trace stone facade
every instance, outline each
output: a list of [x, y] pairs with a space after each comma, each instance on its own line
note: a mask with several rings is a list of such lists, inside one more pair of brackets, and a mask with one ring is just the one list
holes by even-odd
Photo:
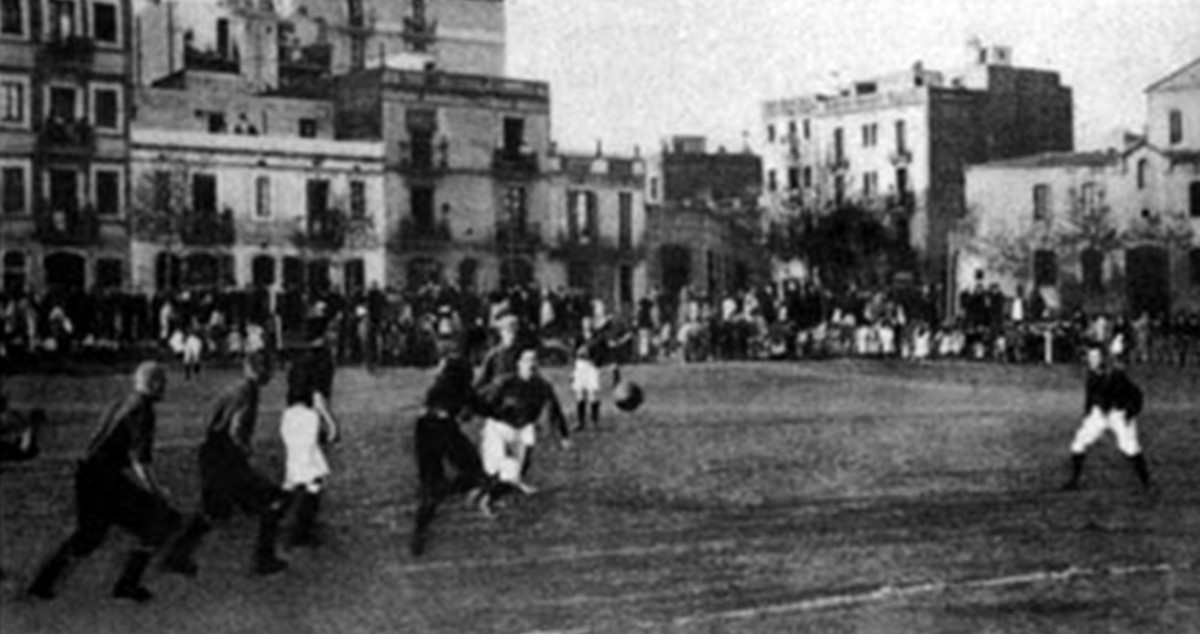
[[1069, 151], [1073, 148], [1071, 88], [1062, 86], [1056, 72], [1011, 67], [1011, 53], [1002, 47], [971, 47], [971, 64], [953, 74], [929, 70], [918, 64], [908, 71], [854, 82], [835, 94], [816, 94], [764, 103], [763, 112], [765, 139], [763, 204], [770, 218], [782, 218], [801, 209], [819, 211], [843, 204], [853, 204], [904, 217], [910, 242], [918, 255], [922, 277], [937, 284], [947, 283], [948, 233], [964, 212], [963, 169], [970, 164], [1046, 151]]
[[127, 277], [128, 253], [124, 212], [128, 191], [127, 165], [130, 98], [129, 64], [132, 35], [130, 6], [128, 0], [94, 0], [55, 5], [37, 0], [6, 1], [0, 21], [0, 82], [3, 111], [0, 121], [0, 219], [0, 264], [6, 291], [62, 289], [120, 288]]

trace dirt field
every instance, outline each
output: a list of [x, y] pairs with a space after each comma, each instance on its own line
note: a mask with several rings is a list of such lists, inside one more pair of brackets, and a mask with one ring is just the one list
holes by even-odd
[[[374, 375], [346, 369], [338, 374], [335, 401], [347, 434], [333, 454], [335, 473], [322, 512], [327, 543], [321, 550], [290, 552], [290, 570], [267, 580], [247, 574], [254, 524], [244, 517], [211, 534], [198, 556], [202, 573], [194, 580], [151, 573], [147, 580], [157, 599], [144, 607], [117, 603], [106, 598], [128, 541], [117, 534], [67, 580], [55, 602], [34, 603], [19, 596], [38, 561], [71, 530], [70, 464], [86, 441], [99, 406], [122, 390], [122, 377], [24, 376], [9, 380], [7, 391], [17, 405], [46, 407], [53, 423], [44, 439], [45, 455], [33, 463], [3, 466], [0, 482], [0, 631], [15, 632], [281, 632], [1164, 632], [1200, 632], [1200, 372], [1155, 368], [1132, 373], [1146, 387], [1148, 407], [1139, 424], [1160, 495], [1145, 497], [1109, 438], [1092, 451], [1081, 493], [1060, 493], [1068, 447], [1083, 402], [1079, 368], [1011, 367], [951, 362], [919, 366], [875, 361], [834, 361], [817, 363], [637, 366], [625, 371], [646, 387], [649, 402], [634, 416], [606, 410], [601, 430], [582, 433], [570, 452], [539, 445], [531, 478], [541, 493], [509, 504], [491, 521], [455, 501], [439, 514], [427, 555], [414, 560], [405, 549], [414, 511], [415, 473], [410, 445], [415, 403], [430, 377], [425, 371], [396, 370]], [[194, 457], [205, 402], [235, 376], [223, 370], [186, 384], [176, 373], [160, 414], [158, 469], [184, 510], [197, 500]], [[276, 426], [284, 386], [277, 380], [264, 393], [258, 457], [273, 475], [281, 472]], [[569, 410], [566, 374], [549, 370]]]

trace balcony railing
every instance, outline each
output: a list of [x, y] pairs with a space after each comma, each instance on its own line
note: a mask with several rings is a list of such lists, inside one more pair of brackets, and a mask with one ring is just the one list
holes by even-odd
[[529, 176], [536, 175], [539, 170], [538, 157], [536, 153], [504, 150], [499, 149], [494, 152], [493, 161], [493, 170], [499, 174], [513, 176]]
[[90, 65], [95, 52], [95, 43], [91, 38], [75, 35], [55, 36], [45, 41], [39, 51], [39, 62], [48, 65], [60, 65], [67, 64]]
[[517, 253], [527, 253], [539, 250], [544, 246], [541, 231], [540, 223], [527, 223], [497, 222], [495, 229], [495, 236], [496, 248], [502, 252]]
[[55, 206], [42, 199], [35, 207], [35, 238], [46, 245], [67, 246], [84, 246], [94, 244], [99, 240], [99, 220], [94, 208], [87, 206], [81, 208], [67, 205]]
[[394, 243], [400, 250], [427, 250], [440, 248], [449, 245], [453, 239], [449, 223], [445, 221], [431, 224], [423, 224], [415, 222], [410, 216], [401, 220], [394, 237]]
[[827, 162], [827, 165], [830, 170], [836, 172], [841, 172], [849, 169], [849, 159], [843, 155], [841, 156], [836, 155], [830, 157]]
[[235, 74], [240, 72], [239, 60], [211, 50], [203, 50], [188, 46], [184, 50], [184, 67], [190, 70], [206, 71]]
[[317, 249], [339, 250], [345, 245], [346, 235], [345, 226], [338, 212], [327, 212], [322, 214], [310, 214], [305, 219], [304, 243], [307, 247]]
[[601, 237], [597, 238], [579, 234], [573, 235], [568, 232], [561, 232], [551, 248], [551, 255], [558, 258], [567, 259], [580, 259], [612, 261], [616, 260], [623, 261], [635, 260], [644, 257], [645, 249], [632, 240], [624, 241], [614, 238]]
[[43, 152], [74, 154], [87, 154], [92, 152], [94, 148], [94, 130], [86, 120], [63, 119], [52, 117], [42, 121], [38, 128], [37, 147], [38, 151]]
[[449, 149], [448, 142], [444, 140], [442, 142], [432, 147], [428, 153], [414, 151], [413, 146], [407, 142], [400, 142], [400, 160], [396, 166], [400, 171], [411, 175], [433, 177], [440, 176], [448, 170], [448, 153]]
[[179, 236], [182, 243], [189, 246], [230, 246], [234, 244], [236, 239], [236, 233], [232, 209], [226, 209], [220, 212], [213, 210], [186, 210], [180, 220]]
[[889, 158], [894, 165], [901, 166], [911, 164], [913, 156], [911, 150], [905, 148], [897, 150], [891, 154]]

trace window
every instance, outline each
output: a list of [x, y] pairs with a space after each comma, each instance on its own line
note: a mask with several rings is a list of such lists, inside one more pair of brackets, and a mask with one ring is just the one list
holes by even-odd
[[66, 212], [78, 209], [79, 203], [79, 182], [78, 173], [71, 169], [50, 169], [49, 174], [49, 200], [51, 209], [55, 212]]
[[153, 209], [160, 211], [169, 210], [172, 205], [171, 176], [169, 172], [162, 170], [157, 170], [152, 173], [151, 178], [152, 188]]
[[633, 239], [633, 197], [631, 193], [627, 192], [619, 192], [618, 197], [619, 214], [618, 217], [618, 237], [620, 249], [628, 249], [632, 247]]
[[1033, 219], [1036, 221], [1042, 221], [1050, 219], [1050, 187], [1046, 184], [1039, 184], [1034, 186], [1033, 191]]
[[2, 102], [0, 106], [0, 123], [22, 125], [26, 125], [26, 98], [27, 82], [20, 80], [6, 78], [0, 81], [0, 98]]
[[258, 176], [255, 181], [255, 217], [260, 218], [269, 218], [272, 212], [271, 207], [271, 184], [269, 176]]
[[1169, 144], [1177, 144], [1183, 141], [1183, 124], [1181, 111], [1172, 109], [1169, 113]]
[[776, 171], [772, 169], [767, 171], [767, 185], [768, 191], [772, 191], [772, 192], [777, 190], [777, 182]]
[[527, 190], [523, 187], [509, 187], [506, 192], [505, 201], [505, 207], [507, 219], [513, 226], [523, 230], [526, 226], [528, 213], [527, 204]]
[[23, 167], [7, 166], [0, 170], [0, 185], [3, 189], [2, 194], [2, 210], [5, 215], [28, 214], [28, 201], [26, 177], [26, 171]]
[[71, 121], [75, 120], [77, 116], [76, 105], [77, 101], [76, 96], [76, 91], [74, 88], [58, 86], [52, 86], [49, 90], [49, 108], [48, 113], [51, 118], [63, 121]]
[[834, 186], [834, 201], [837, 206], [842, 206], [845, 200], [845, 176], [840, 174], [835, 177]]
[[1189, 214], [1191, 218], [1200, 218], [1200, 181], [1193, 181], [1189, 187]]
[[1082, 276], [1084, 290], [1089, 293], [1099, 293], [1103, 292], [1103, 267], [1104, 257], [1102, 252], [1097, 249], [1088, 248], [1081, 253]]
[[108, 169], [96, 169], [94, 173], [94, 198], [96, 214], [104, 216], [116, 216], [120, 214], [121, 200], [121, 175], [119, 171]]
[[203, 174], [194, 174], [192, 180], [192, 211], [199, 213], [215, 213], [217, 209], [217, 179], [215, 175]]
[[1200, 248], [1192, 248], [1189, 252], [1189, 257], [1190, 281], [1192, 286], [1200, 286]]
[[410, 188], [410, 211], [415, 230], [421, 234], [428, 234], [432, 232], [434, 227], [434, 188], [421, 186]]
[[118, 90], [110, 88], [95, 88], [92, 93], [93, 101], [93, 123], [98, 129], [120, 130], [120, 117], [119, 94]]
[[632, 305], [634, 300], [633, 267], [627, 264], [619, 266], [619, 301], [622, 306], [627, 306]]
[[905, 121], [899, 119], [895, 124], [896, 148], [898, 153], [903, 153], [907, 151], [906, 142], [906, 132]]
[[207, 129], [209, 133], [220, 134], [227, 132], [227, 125], [224, 113], [220, 112], [208, 112], [204, 114], [207, 119]]
[[303, 261], [299, 258], [290, 256], [283, 259], [282, 280], [284, 289], [295, 291], [303, 289], [306, 278], [306, 273]]
[[3, 290], [6, 294], [13, 295], [22, 293], [26, 290], [27, 268], [27, 261], [24, 252], [9, 251], [4, 254], [3, 261]]
[[810, 120], [806, 119], [803, 122], [803, 136], [805, 140], [810, 139], [811, 135], [811, 129]]
[[50, 7], [50, 14], [51, 18], [48, 30], [52, 39], [65, 39], [76, 35], [76, 7], [74, 2], [70, 0], [51, 0]]
[[276, 271], [275, 268], [275, 259], [268, 255], [258, 255], [253, 258], [251, 266], [252, 284], [257, 287], [263, 288], [272, 286], [275, 282]]
[[789, 140], [795, 140], [797, 136], [797, 125], [795, 120], [789, 120], [788, 125], [788, 132]]
[[367, 215], [366, 189], [364, 181], [350, 181], [350, 215], [354, 218], [365, 218]]
[[92, 19], [93, 37], [98, 42], [115, 45], [120, 43], [118, 20], [118, 10], [116, 5], [103, 2], [92, 2]]
[[800, 186], [800, 175], [799, 168], [793, 167], [789, 167], [787, 173], [787, 186], [789, 190], [797, 190]]
[[1147, 159], [1143, 158], [1137, 162], [1136, 180], [1138, 189], [1144, 189], [1147, 184], [1149, 166]]
[[97, 260], [96, 265], [96, 287], [102, 289], [118, 289], [122, 286], [123, 280], [123, 264], [122, 260], [113, 258], [102, 258]]
[[1037, 287], [1052, 286], [1056, 285], [1057, 281], [1057, 259], [1053, 251], [1047, 250], [1038, 250], [1034, 252], [1034, 282]]
[[834, 131], [834, 157], [836, 162], [841, 163], [844, 155], [843, 132], [842, 128], [836, 128]]
[[775, 128], [773, 124], [769, 124], [766, 129], [767, 139], [768, 143], [774, 143], [776, 134], [775, 132]]
[[344, 265], [344, 289], [346, 293], [352, 295], [360, 293], [365, 290], [365, 263], [361, 258], [357, 258], [346, 261]]
[[878, 128], [877, 124], [867, 124], [862, 126], [862, 143], [863, 147], [872, 147], [877, 144]]
[[867, 198], [874, 197], [878, 192], [878, 172], [868, 172], [863, 174], [863, 196]]
[[659, 180], [657, 177], [652, 177], [650, 180], [650, 197], [653, 201], [658, 199]]
[[1099, 205], [1099, 200], [1098, 189], [1095, 183], [1089, 182], [1083, 184], [1081, 188], [1081, 201], [1083, 208], [1084, 214], [1090, 214], [1095, 212]]
[[25, 17], [23, 9], [23, 4], [24, 0], [2, 0], [0, 3], [0, 34], [5, 35], [24, 35], [25, 31]]
[[506, 156], [513, 157], [520, 155], [524, 141], [524, 119], [513, 117], [505, 117], [503, 120], [503, 152]]
[[303, 138], [315, 138], [317, 135], [317, 122], [315, 119], [303, 118], [299, 120], [299, 136]]

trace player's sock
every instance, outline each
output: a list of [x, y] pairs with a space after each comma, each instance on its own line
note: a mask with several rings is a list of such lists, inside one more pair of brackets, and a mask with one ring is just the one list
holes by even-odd
[[1150, 475], [1148, 470], [1148, 466], [1144, 456], [1141, 452], [1137, 454], [1129, 457], [1129, 459], [1144, 489], [1149, 489], [1151, 485]]
[[600, 419], [600, 403], [598, 400], [591, 402], [591, 414], [593, 425], [598, 428]]
[[286, 568], [286, 563], [279, 559], [276, 554], [276, 545], [279, 523], [286, 508], [285, 500], [280, 499], [269, 506], [260, 516], [259, 530], [256, 541], [254, 559], [254, 573], [261, 575], [269, 575], [281, 571]]
[[586, 427], [587, 402], [583, 400], [576, 402], [577, 425], [576, 430], [582, 430]]
[[120, 577], [113, 589], [113, 598], [130, 599], [140, 603], [150, 600], [153, 596], [151, 592], [141, 585], [142, 578], [151, 560], [152, 552], [148, 550], [139, 549], [131, 551], [128, 556]]
[[1078, 490], [1081, 477], [1086, 455], [1085, 453], [1079, 453], [1077, 454], [1072, 454], [1071, 461], [1071, 475], [1069, 481], [1062, 487], [1066, 490]]

